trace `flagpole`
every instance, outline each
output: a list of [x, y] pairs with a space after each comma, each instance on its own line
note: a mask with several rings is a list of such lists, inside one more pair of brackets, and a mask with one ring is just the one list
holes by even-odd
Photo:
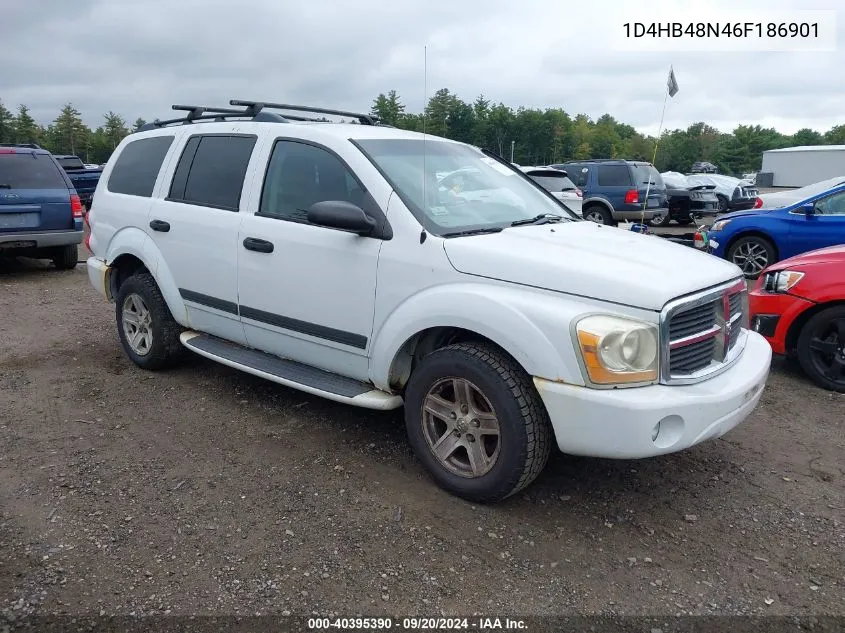
[[[655, 144], [653, 155], [652, 165], [654, 165], [656, 161], [656, 155], [659, 142], [662, 133], [662, 129], [664, 121], [665, 113], [669, 95], [669, 85], [667, 83], [659, 126], [658, 133]], [[651, 182], [651, 177], [649, 177], [643, 209], [641, 216], [641, 219], [644, 224], [644, 213], [647, 208], [649, 191]], [[670, 77], [673, 73], [673, 67], [670, 65]]]

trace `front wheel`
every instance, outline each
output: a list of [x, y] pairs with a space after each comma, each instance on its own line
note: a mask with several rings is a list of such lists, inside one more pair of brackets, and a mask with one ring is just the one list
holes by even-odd
[[740, 267], [747, 278], [757, 278], [764, 268], [776, 262], [777, 258], [774, 246], [768, 239], [757, 235], [753, 235], [737, 239], [729, 248], [725, 258]]
[[424, 357], [412, 374], [405, 395], [405, 419], [409, 442], [415, 453], [439, 485], [455, 495], [477, 502], [495, 502], [514, 494], [529, 485], [544, 468], [551, 450], [552, 433], [548, 415], [530, 378], [515, 361], [497, 348], [487, 344], [461, 343], [441, 348]]
[[804, 371], [817, 385], [825, 389], [845, 393], [845, 306], [834, 306], [815, 314], [802, 328], [797, 345], [798, 359]]
[[721, 194], [717, 194], [718, 204], [718, 208], [717, 213], [726, 213], [729, 209], [729, 201], [727, 197]]

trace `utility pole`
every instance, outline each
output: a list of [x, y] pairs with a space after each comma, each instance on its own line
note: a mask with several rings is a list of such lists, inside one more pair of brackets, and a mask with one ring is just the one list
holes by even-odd
[[516, 141], [512, 140], [511, 145], [511, 155], [510, 162], [513, 163], [514, 159], [514, 150], [515, 142]]

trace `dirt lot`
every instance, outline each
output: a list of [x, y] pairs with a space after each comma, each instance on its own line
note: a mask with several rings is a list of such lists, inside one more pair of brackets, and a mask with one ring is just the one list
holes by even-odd
[[789, 366], [777, 362], [760, 407], [747, 422], [723, 438], [677, 455], [637, 462], [554, 457], [545, 473], [526, 493], [494, 507], [473, 506], [436, 489], [406, 447], [400, 413], [368, 412], [320, 400], [197, 358], [178, 370], [154, 374], [135, 369], [120, 352], [111, 306], [99, 300], [88, 285], [84, 266], [63, 274], [42, 263], [0, 263], [0, 610], [7, 616], [29, 613], [98, 614], [443, 614], [845, 614], [845, 451], [845, 397], [816, 389]]

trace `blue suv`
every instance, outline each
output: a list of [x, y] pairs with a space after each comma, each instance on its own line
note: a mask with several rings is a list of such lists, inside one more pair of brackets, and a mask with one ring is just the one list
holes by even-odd
[[51, 153], [33, 144], [21, 145], [1, 144], [0, 149], [0, 255], [22, 256], [51, 259], [58, 269], [73, 269], [77, 263], [77, 246], [83, 240], [83, 205], [68, 176]]
[[551, 167], [565, 170], [570, 178], [583, 192], [583, 218], [602, 224], [612, 225], [621, 220], [640, 221], [649, 221], [656, 215], [668, 216], [668, 201], [666, 187], [660, 174], [650, 163], [618, 159], [594, 159], [579, 161], [575, 160], [553, 165]]

